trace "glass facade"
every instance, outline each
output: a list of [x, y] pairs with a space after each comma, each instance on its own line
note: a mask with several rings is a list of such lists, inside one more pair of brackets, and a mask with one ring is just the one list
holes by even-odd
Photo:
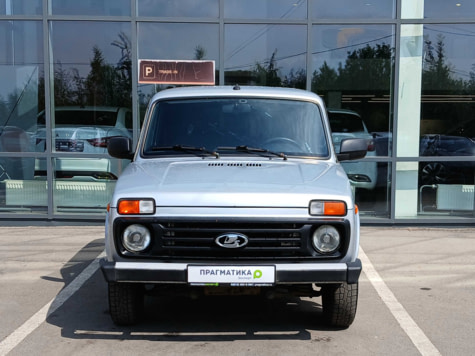
[[80, 1], [74, 0], [50, 0], [51, 5], [51, 13], [55, 15], [78, 15], [101, 16], [131, 16], [131, 7], [130, 0], [84, 0]]
[[121, 135], [137, 140], [148, 100], [165, 85], [138, 84], [138, 59], [190, 60], [203, 59], [215, 61], [217, 85], [233, 84], [294, 87], [312, 91], [323, 97], [328, 108], [334, 142], [351, 135], [368, 137], [368, 155], [361, 161], [345, 162], [344, 167], [352, 183], [363, 223], [475, 223], [475, 5], [470, 0], [382, 0], [377, 2], [354, 0], [205, 0], [201, 1], [137, 0], [0, 0], [0, 198], [0, 219], [102, 219], [117, 178], [129, 162], [109, 158], [106, 148], [109, 137]]
[[226, 24], [224, 30], [224, 83], [228, 85], [236, 84], [249, 85], [280, 86], [291, 86], [305, 89], [306, 85], [306, 26], [285, 24], [286, 25], [240, 24]]
[[227, 0], [223, 9], [225, 18], [248, 19], [298, 19], [305, 20], [307, 17], [307, 0], [261, 0], [257, 1], [253, 0]]

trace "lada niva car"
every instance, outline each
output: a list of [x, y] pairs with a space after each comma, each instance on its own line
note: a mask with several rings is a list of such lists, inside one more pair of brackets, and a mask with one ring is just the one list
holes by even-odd
[[334, 149], [326, 110], [321, 98], [310, 92], [294, 89], [229, 86], [225, 87], [193, 87], [169, 89], [156, 94], [150, 102], [136, 149], [126, 137], [111, 138], [107, 149], [113, 157], [133, 159], [118, 179], [107, 213], [105, 234], [106, 256], [101, 262], [101, 268], [108, 284], [110, 313], [115, 324], [124, 325], [138, 322], [144, 303], [144, 295], [148, 293], [185, 293], [192, 295], [225, 294], [261, 294], [265, 296], [288, 295], [322, 298], [323, 316], [330, 326], [347, 327], [354, 321], [358, 296], [358, 281], [362, 266], [358, 258], [359, 238], [359, 217], [348, 178], [339, 161], [363, 158], [366, 153], [368, 140], [357, 138], [342, 140], [338, 155]]

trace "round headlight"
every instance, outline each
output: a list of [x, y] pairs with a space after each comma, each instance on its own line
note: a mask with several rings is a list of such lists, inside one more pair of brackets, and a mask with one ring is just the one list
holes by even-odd
[[337, 250], [340, 245], [340, 235], [338, 231], [335, 227], [328, 225], [322, 225], [314, 232], [313, 236], [313, 240], [312, 240], [314, 248], [320, 253], [327, 254], [332, 253]]
[[128, 251], [133, 252], [139, 252], [143, 251], [149, 247], [151, 241], [151, 237], [150, 232], [145, 226], [137, 224], [133, 224], [128, 226], [123, 232], [122, 241], [124, 246]]

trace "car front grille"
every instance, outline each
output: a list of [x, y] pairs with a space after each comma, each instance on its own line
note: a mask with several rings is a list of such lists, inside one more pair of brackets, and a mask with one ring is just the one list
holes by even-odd
[[[261, 224], [253, 225], [241, 224], [234, 226], [231, 224], [221, 226], [196, 224], [195, 225], [167, 224], [162, 227], [162, 247], [172, 255], [177, 256], [181, 256], [185, 255], [192, 256], [233, 257], [267, 257], [278, 256], [283, 257], [301, 255], [301, 250], [303, 245], [302, 236], [308, 235], [308, 227], [295, 224]], [[216, 242], [218, 237], [232, 233], [236, 233], [241, 234], [247, 237], [248, 242], [245, 246], [236, 248], [227, 248], [219, 246]]]
[[[311, 242], [311, 236], [314, 230], [321, 224], [293, 223], [225, 223], [172, 222], [144, 224], [152, 233], [153, 242], [151, 249], [138, 255], [132, 254], [124, 249], [120, 242], [120, 233], [128, 224], [124, 222], [118, 225], [116, 229], [116, 245], [121, 253], [125, 256], [147, 258], [157, 258], [171, 260], [242, 260], [258, 259], [265, 260], [282, 259], [286, 260], [307, 258], [311, 259], [322, 258], [326, 259], [341, 257], [347, 247], [346, 235], [348, 230], [345, 223], [334, 224], [339, 230], [342, 235], [343, 242], [338, 252], [331, 255], [319, 255], [313, 248]], [[236, 234], [244, 235], [248, 242], [242, 247], [224, 247], [218, 243], [220, 235], [223, 242], [224, 236]]]

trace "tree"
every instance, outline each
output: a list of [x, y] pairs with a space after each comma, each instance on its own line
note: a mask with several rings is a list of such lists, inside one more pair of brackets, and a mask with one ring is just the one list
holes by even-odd
[[[424, 45], [423, 67], [422, 74], [422, 95], [451, 95], [472, 94], [475, 87], [472, 78], [472, 73], [470, 73], [470, 79], [466, 81], [456, 76], [452, 65], [447, 60], [445, 45], [445, 37], [438, 34], [435, 46], [428, 36], [425, 40]], [[423, 103], [422, 108], [423, 118], [435, 120], [440, 120], [440, 122], [445, 122], [446, 127], [456, 133], [462, 133], [464, 129], [458, 128], [455, 131], [456, 126], [463, 126], [466, 122], [471, 121], [474, 113], [471, 105], [467, 105], [454, 102], [447, 102], [442, 105], [437, 105], [433, 102], [431, 103]]]
[[297, 69], [294, 73], [294, 69], [292, 68], [289, 74], [285, 76], [284, 81], [283, 79], [282, 85], [285, 87], [304, 89], [306, 88], [306, 71], [303, 69]]
[[197, 60], [201, 60], [205, 58], [206, 56], [206, 50], [201, 45], [197, 45], [195, 48], [195, 52], [194, 59]]
[[354, 90], [376, 90], [374, 91], [389, 90], [391, 83], [391, 78], [393, 69], [392, 52], [393, 51], [389, 44], [377, 44], [373, 47], [368, 44], [365, 47], [349, 52], [345, 64], [340, 73], [339, 83], [342, 88]]
[[129, 38], [122, 32], [119, 35], [119, 40], [113, 41], [112, 45], [120, 48], [121, 52], [121, 57], [118, 62], [116, 66], [116, 81], [115, 85], [117, 100], [123, 103], [129, 103], [125, 106], [131, 106], [131, 98], [132, 76], [132, 64], [131, 43]]
[[431, 42], [428, 38], [424, 44], [425, 48], [424, 53], [422, 79], [422, 86], [423, 90], [435, 91], [440, 90], [446, 91], [455, 89], [460, 90], [464, 87], [462, 81], [457, 80], [452, 76], [453, 71], [452, 66], [446, 62], [446, 57], [444, 40], [444, 36], [438, 34], [436, 44], [434, 49]]
[[107, 105], [107, 87], [111, 89], [110, 83], [108, 83], [109, 77], [107, 74], [108, 70], [107, 65], [103, 57], [102, 51], [96, 46], [93, 47], [93, 58], [90, 63], [91, 68], [90, 72], [87, 77], [85, 83], [87, 91], [87, 105]]
[[368, 45], [348, 53], [347, 57], [344, 63], [339, 63], [338, 68], [336, 69], [331, 68], [325, 60], [324, 64], [312, 74], [312, 91], [320, 93], [324, 92], [349, 90], [354, 91], [390, 91], [391, 81], [394, 63], [393, 58], [393, 48], [389, 45], [384, 43], [373, 46]]
[[[77, 68], [64, 69], [60, 61], [55, 65], [54, 78], [55, 106], [85, 105], [126, 106], [131, 106], [132, 69], [131, 48], [131, 43], [127, 36], [123, 33], [119, 33], [118, 38], [110, 44], [122, 50], [119, 59], [115, 65], [106, 62], [102, 50], [96, 46], [92, 47], [93, 57], [90, 62], [90, 70], [86, 77], [82, 76]], [[44, 79], [40, 78], [39, 86], [39, 90], [44, 92]]]
[[77, 97], [77, 93], [74, 87], [72, 77], [69, 71], [64, 69], [61, 62], [59, 62], [55, 65], [54, 72], [54, 98], [56, 106], [64, 106], [71, 105], [75, 104], [75, 98]]
[[273, 86], [282, 86], [282, 81], [278, 74], [278, 69], [276, 65], [276, 57], [277, 49], [275, 49], [268, 63], [267, 67], [259, 63], [256, 63], [253, 73], [256, 78], [256, 85]]
[[337, 71], [328, 66], [327, 62], [325, 61], [318, 71], [314, 71], [312, 78], [312, 83], [311, 87], [313, 92], [319, 93], [325, 91], [336, 90], [338, 86], [338, 75]]

